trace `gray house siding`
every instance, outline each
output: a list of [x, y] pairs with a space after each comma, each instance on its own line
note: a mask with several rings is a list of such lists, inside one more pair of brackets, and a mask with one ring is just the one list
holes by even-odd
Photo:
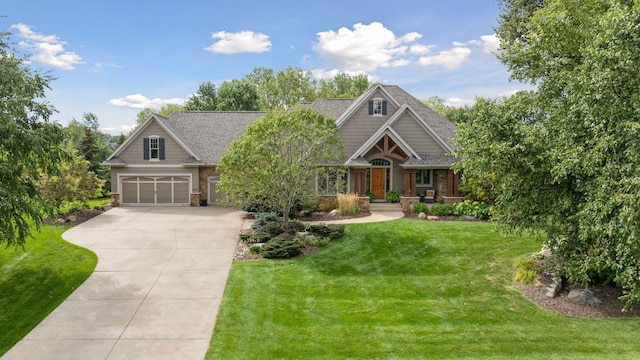
[[392, 127], [417, 153], [445, 153], [446, 151], [435, 141], [431, 135], [420, 126], [410, 113], [404, 113], [400, 119], [398, 119]]
[[[145, 164], [154, 165], [154, 163], [160, 165], [175, 165], [183, 163], [189, 156], [188, 154], [157, 122], [153, 121], [141, 132], [133, 139], [131, 143], [119, 156], [128, 164]], [[144, 160], [143, 149], [143, 138], [147, 138], [151, 136], [157, 136], [165, 139], [165, 160]]]
[[[362, 146], [383, 124], [385, 124], [397, 109], [384, 95], [381, 91], [377, 91], [365, 102], [339, 130], [338, 133], [344, 144], [344, 152], [345, 156], [349, 156]], [[381, 98], [387, 102], [387, 115], [369, 115], [368, 110], [368, 101], [376, 98]]]

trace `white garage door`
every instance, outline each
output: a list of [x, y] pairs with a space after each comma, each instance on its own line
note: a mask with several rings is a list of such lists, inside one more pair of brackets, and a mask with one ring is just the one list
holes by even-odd
[[188, 176], [158, 176], [148, 175], [146, 176], [132, 176], [122, 177], [120, 181], [121, 205], [190, 205], [190, 188], [191, 178]]

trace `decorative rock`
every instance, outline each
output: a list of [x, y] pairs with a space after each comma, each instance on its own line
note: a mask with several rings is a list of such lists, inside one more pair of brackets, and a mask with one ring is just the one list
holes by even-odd
[[465, 220], [470, 221], [476, 220], [476, 218], [474, 216], [470, 215], [464, 215], [461, 217]]
[[423, 220], [427, 218], [427, 216], [424, 212], [420, 212], [418, 215], [418, 219]]
[[427, 216], [427, 220], [438, 220], [438, 216]]
[[66, 218], [71, 222], [75, 222], [77, 219], [78, 218], [74, 215], [70, 215]]
[[578, 288], [576, 289], [572, 289], [569, 294], [567, 298], [577, 302], [583, 304], [596, 307], [602, 305], [602, 300], [597, 297], [594, 293], [589, 290], [585, 289]]
[[329, 215], [327, 216], [336, 216], [338, 215], [338, 211], [339, 210], [335, 209], [333, 210], [327, 214]]
[[547, 290], [546, 296], [550, 298], [554, 298], [558, 297], [562, 288], [562, 279], [560, 278], [554, 277], [551, 284], [546, 288]]
[[65, 224], [67, 220], [64, 218], [58, 218], [57, 220], [59, 225]]

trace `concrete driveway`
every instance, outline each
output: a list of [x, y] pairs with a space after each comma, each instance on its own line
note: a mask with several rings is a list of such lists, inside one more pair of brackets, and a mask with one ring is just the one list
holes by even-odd
[[203, 359], [209, 344], [242, 223], [242, 213], [221, 207], [171, 207], [133, 208], [113, 208], [91, 220], [77, 226], [64, 233], [63, 238], [72, 243], [88, 248], [96, 253], [99, 260], [94, 273], [64, 302], [6, 354], [3, 359], [198, 359]]

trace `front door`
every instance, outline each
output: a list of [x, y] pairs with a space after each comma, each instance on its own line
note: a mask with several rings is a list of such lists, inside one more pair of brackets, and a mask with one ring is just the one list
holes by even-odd
[[385, 199], [386, 169], [387, 168], [372, 168], [371, 175], [371, 186], [372, 192], [376, 200], [381, 200]]

